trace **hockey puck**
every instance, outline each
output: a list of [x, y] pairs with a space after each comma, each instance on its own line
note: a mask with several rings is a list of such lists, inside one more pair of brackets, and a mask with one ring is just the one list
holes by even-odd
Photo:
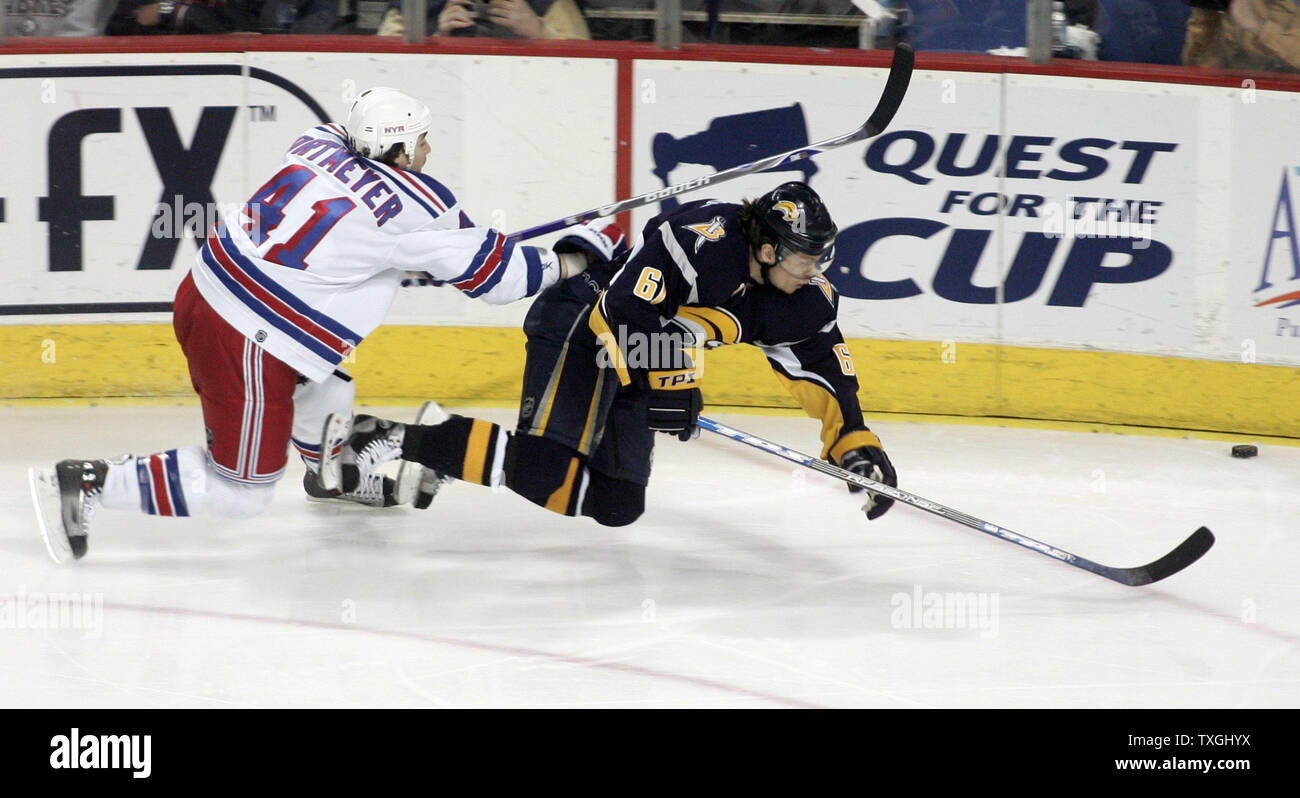
[[1258, 452], [1257, 446], [1248, 444], [1243, 444], [1239, 445], [1234, 445], [1231, 450], [1232, 456], [1238, 458], [1248, 458], [1257, 456]]

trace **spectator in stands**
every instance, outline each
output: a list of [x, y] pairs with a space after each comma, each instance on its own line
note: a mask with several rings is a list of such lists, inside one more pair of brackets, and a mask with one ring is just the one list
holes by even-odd
[[912, 11], [913, 19], [907, 39], [918, 50], [938, 50], [980, 52], [1001, 48], [1023, 47], [1026, 41], [1026, 15], [1024, 2], [1009, 2], [1005, 0], [908, 0], [907, 7]]
[[1179, 63], [1188, 10], [1184, 0], [1100, 0], [1092, 27], [1101, 36], [1100, 60], [1175, 65]]
[[6, 36], [52, 37], [59, 36], [95, 36], [104, 35], [108, 21], [114, 10], [115, 0], [62, 0], [58, 3], [47, 0], [5, 0], [3, 24], [0, 24], [0, 33]]
[[[723, 0], [713, 6], [718, 12], [753, 16], [754, 22], [737, 21], [715, 25], [704, 23], [689, 23], [685, 26], [703, 40], [741, 44], [838, 48], [856, 48], [859, 44], [859, 26], [864, 16], [851, 0]], [[821, 17], [826, 21], [819, 24], [780, 24], [763, 20], [763, 15], [811, 17]], [[695, 4], [684, 0], [683, 7], [688, 8]], [[710, 3], [699, 4], [708, 12]], [[837, 23], [846, 20], [848, 25]]]
[[[726, 44], [744, 44], [828, 48], [856, 48], [860, 46], [865, 13], [853, 0], [682, 0], [683, 19], [680, 41], [691, 43], [712, 42]], [[593, 39], [610, 40], [653, 41], [655, 37], [654, 11], [657, 0], [584, 0], [583, 7]], [[878, 46], [892, 49], [897, 28], [878, 33]], [[884, 6], [902, 10], [903, 0], [879, 0]]]
[[1215, 68], [1288, 72], [1300, 72], [1300, 8], [1294, 0], [1187, 0], [1193, 9], [1187, 24], [1187, 36], [1183, 54], [1183, 64]]
[[159, 0], [118, 0], [114, 14], [109, 21], [106, 32], [110, 35], [149, 35], [173, 33], [171, 19], [176, 3], [167, 3], [165, 13]]
[[[549, 39], [591, 39], [585, 19], [574, 0], [491, 0], [484, 2], [469, 0], [428, 0], [427, 32], [432, 36], [466, 35], [502, 38]], [[379, 28], [378, 35], [402, 35], [405, 27], [398, 0], [393, 0]]]
[[333, 32], [338, 22], [336, 0], [196, 0], [145, 2], [138, 0], [121, 0], [108, 32], [118, 35], [139, 35], [152, 33], [211, 34], [238, 32], [323, 34]]

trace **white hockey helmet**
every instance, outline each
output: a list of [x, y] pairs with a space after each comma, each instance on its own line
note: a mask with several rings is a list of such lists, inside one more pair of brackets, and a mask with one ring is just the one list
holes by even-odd
[[395, 144], [401, 144], [408, 159], [413, 161], [420, 136], [431, 128], [432, 115], [428, 107], [414, 98], [398, 90], [387, 87], [374, 87], [363, 92], [354, 102], [350, 110], [346, 124], [349, 146], [361, 156], [379, 160]]

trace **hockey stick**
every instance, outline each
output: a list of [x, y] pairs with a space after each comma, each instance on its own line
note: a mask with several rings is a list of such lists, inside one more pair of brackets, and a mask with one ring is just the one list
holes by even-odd
[[885, 88], [874, 111], [863, 125], [852, 132], [785, 153], [748, 163], [672, 186], [652, 191], [639, 196], [571, 215], [508, 235], [508, 239], [517, 241], [530, 239], [599, 218], [613, 215], [659, 201], [666, 198], [730, 180], [743, 175], [759, 172], [809, 158], [825, 151], [876, 136], [886, 128], [899, 108], [908, 88], [913, 67], [914, 54], [910, 45], [901, 42], [895, 49]]
[[822, 473], [881, 494], [939, 516], [1024, 547], [1125, 585], [1140, 586], [1156, 582], [1182, 570], [1197, 560], [1210, 549], [1215, 540], [1211, 531], [1203, 526], [1166, 555], [1147, 565], [1129, 568], [1117, 568], [1097, 563], [905, 491], [857, 474], [824, 461], [738, 430], [704, 417], [699, 417], [697, 426], [762, 450]]

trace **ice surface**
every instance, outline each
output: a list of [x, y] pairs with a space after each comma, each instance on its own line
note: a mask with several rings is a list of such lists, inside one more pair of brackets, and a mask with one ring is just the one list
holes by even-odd
[[[1204, 524], [1219, 540], [1203, 560], [1156, 586], [1126, 587], [903, 505], [869, 525], [841, 483], [709, 433], [688, 444], [660, 435], [646, 514], [632, 526], [612, 529], [550, 514], [507, 492], [458, 483], [445, 488], [428, 511], [313, 504], [304, 501], [295, 457], [269, 511], [255, 520], [167, 519], [103, 510], [95, 518], [88, 557], [68, 567], [50, 561], [35, 529], [25, 469], [67, 457], [146, 453], [203, 441], [198, 407], [8, 408], [0, 475], [0, 706], [71, 707], [1295, 707], [1300, 706], [1300, 489], [1300, 448], [1263, 444], [1257, 459], [1233, 459], [1227, 441], [905, 421], [875, 421], [905, 489], [1110, 566], [1152, 561]], [[723, 422], [805, 451], [818, 450], [817, 423], [804, 417], [718, 414]], [[76, 593], [86, 616], [49, 626], [49, 600]], [[472, 413], [508, 424], [514, 412], [491, 408]], [[412, 407], [383, 411], [409, 419]]]

